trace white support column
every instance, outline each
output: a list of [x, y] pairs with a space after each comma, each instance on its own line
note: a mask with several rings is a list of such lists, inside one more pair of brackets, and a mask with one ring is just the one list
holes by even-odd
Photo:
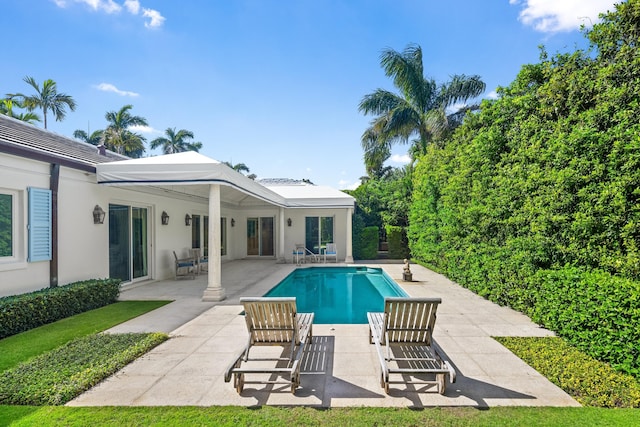
[[204, 292], [202, 301], [220, 301], [226, 298], [225, 293], [221, 283], [221, 234], [220, 223], [221, 219], [220, 196], [220, 186], [217, 184], [210, 184], [209, 189], [209, 205], [208, 246], [209, 250], [208, 257], [208, 285]]
[[353, 209], [348, 207], [346, 217], [346, 252], [345, 263], [352, 263], [354, 262], [352, 254], [352, 219]]
[[285, 252], [285, 210], [281, 207], [279, 210], [279, 218], [278, 225], [279, 223], [278, 240], [278, 263], [286, 263]]

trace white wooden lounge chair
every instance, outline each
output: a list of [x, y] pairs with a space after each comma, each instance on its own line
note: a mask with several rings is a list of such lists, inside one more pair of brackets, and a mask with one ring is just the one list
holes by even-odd
[[[385, 313], [367, 313], [370, 333], [369, 342], [375, 344], [379, 359], [381, 370], [381, 385], [387, 394], [389, 393], [389, 384], [436, 384], [440, 394], [444, 394], [447, 375], [451, 383], [455, 382], [455, 371], [449, 362], [443, 358], [444, 354], [432, 337], [436, 319], [436, 309], [441, 302], [441, 298], [417, 298], [385, 297]], [[390, 379], [390, 374], [400, 374], [402, 379], [394, 381]], [[427, 376], [435, 375], [435, 380], [427, 380], [416, 378]]]
[[[306, 347], [312, 340], [312, 328], [314, 313], [297, 313], [295, 297], [272, 297], [250, 298], [239, 298], [244, 307], [246, 324], [249, 334], [248, 342], [245, 348], [234, 360], [225, 373], [225, 382], [230, 382], [232, 375], [234, 379], [234, 386], [238, 393], [242, 392], [244, 384], [286, 384], [291, 386], [291, 392], [294, 393], [300, 383], [300, 369], [302, 357]], [[290, 347], [288, 357], [268, 358], [249, 358], [250, 350], [255, 346], [274, 346]], [[271, 374], [281, 377], [287, 377], [287, 380], [245, 381], [245, 374]], [[275, 367], [265, 367], [265, 361], [277, 362]]]
[[197, 270], [195, 258], [192, 257], [181, 259], [178, 258], [175, 251], [173, 251], [175, 262], [174, 266], [175, 268], [174, 273], [176, 281], [178, 277], [190, 277], [194, 280], [197, 272]]
[[302, 263], [306, 263], [307, 256], [309, 256], [312, 262], [318, 262], [319, 260], [318, 255], [314, 253], [310, 250], [306, 248], [304, 244], [296, 244], [295, 248], [293, 251], [293, 257], [296, 263], [296, 265], [300, 265]]
[[324, 263], [328, 262], [327, 261], [327, 257], [328, 258], [330, 259], [334, 257], [336, 264], [338, 260], [337, 257], [337, 245], [334, 243], [327, 243], [325, 248], [324, 251]]

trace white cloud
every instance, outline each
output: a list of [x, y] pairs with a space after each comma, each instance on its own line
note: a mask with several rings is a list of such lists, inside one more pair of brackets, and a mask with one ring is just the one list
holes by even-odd
[[145, 23], [145, 27], [150, 28], [156, 28], [162, 26], [165, 20], [165, 19], [158, 11], [151, 9], [143, 9], [143, 16], [150, 19]]
[[131, 14], [136, 15], [139, 13], [140, 8], [140, 4], [138, 0], [125, 0], [124, 5], [125, 7]]
[[523, 5], [523, 10], [519, 13], [519, 18], [525, 25], [533, 27], [536, 31], [554, 33], [552, 32], [572, 31], [580, 28], [581, 25], [590, 26], [598, 20], [598, 15], [609, 10], [614, 10], [614, 4], [620, 0], [508, 0], [511, 5]]
[[401, 154], [394, 154], [390, 157], [390, 161], [393, 163], [402, 164], [409, 164], [411, 161], [411, 157], [407, 154], [399, 155]]
[[137, 125], [127, 128], [133, 132], [139, 133], [150, 134], [162, 134], [162, 131], [153, 128], [149, 126], [142, 126]]
[[490, 99], [498, 99], [499, 97], [499, 96], [496, 90], [492, 90], [494, 91], [490, 91], [487, 95], [487, 98]]
[[142, 7], [139, 0], [124, 0], [122, 5], [112, 0], [52, 0], [58, 7], [63, 8], [67, 7], [71, 3], [82, 3], [88, 6], [95, 11], [102, 11], [108, 14], [113, 14], [121, 12], [123, 8], [130, 14], [135, 16], [139, 15], [142, 9], [142, 17], [148, 20], [143, 24], [148, 28], [156, 28], [161, 27], [166, 19], [159, 11]]
[[119, 89], [114, 85], [109, 83], [101, 83], [95, 86], [98, 90], [99, 90], [107, 92], [112, 92], [122, 96], [126, 96], [135, 97], [139, 96], [139, 94], [135, 92], [128, 91], [124, 91]]
[[354, 190], [359, 187], [361, 183], [359, 180], [355, 182], [351, 182], [347, 180], [340, 180], [338, 183], [338, 188], [341, 190]]

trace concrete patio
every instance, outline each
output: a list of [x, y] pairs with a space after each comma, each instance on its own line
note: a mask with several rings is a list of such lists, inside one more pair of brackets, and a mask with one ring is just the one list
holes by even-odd
[[504, 406], [580, 406], [577, 402], [494, 340], [491, 336], [549, 336], [554, 334], [535, 325], [525, 316], [508, 308], [496, 305], [455, 284], [443, 276], [417, 265], [412, 265], [413, 282], [402, 282], [402, 264], [366, 264], [373, 267], [381, 267], [412, 296], [442, 297], [434, 336], [459, 373], [455, 384], [448, 383], [445, 395], [438, 395], [435, 386], [392, 385], [390, 396], [385, 394], [379, 383], [379, 367], [374, 346], [368, 343], [368, 325], [314, 325], [314, 340], [303, 360], [300, 389], [293, 396], [287, 386], [247, 384], [241, 396], [237, 394], [232, 383], [224, 383], [224, 372], [236, 353], [245, 345], [248, 335], [238, 300], [242, 296], [261, 296], [297, 266], [269, 261], [240, 260], [223, 264], [221, 279], [228, 299], [218, 303], [201, 302], [207, 278], [152, 282], [125, 290], [121, 293], [121, 300], [170, 299], [175, 301], [159, 309], [113, 328], [111, 332], [163, 331], [170, 334], [170, 339], [81, 396], [70, 402], [68, 406], [101, 406], [228, 405], [251, 406], [274, 405], [328, 407], [363, 406], [396, 407], [470, 406], [477, 407]]

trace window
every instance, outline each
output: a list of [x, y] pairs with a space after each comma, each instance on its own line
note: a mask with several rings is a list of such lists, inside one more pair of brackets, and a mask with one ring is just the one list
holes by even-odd
[[15, 252], [14, 243], [14, 224], [15, 220], [14, 205], [14, 195], [0, 190], [0, 258], [9, 257], [13, 257]]
[[[200, 215], [193, 214], [192, 217], [192, 248], [201, 248], [200, 243], [202, 242], [202, 256], [206, 258], [208, 255], [209, 217], [205, 215], [202, 218], [202, 227], [200, 225]], [[227, 239], [226, 218], [222, 216], [220, 220], [221, 246], [221, 256], [227, 255]], [[201, 227], [202, 229], [202, 240], [201, 239]]]
[[334, 217], [305, 217], [305, 246], [315, 254], [321, 254], [321, 248], [325, 247], [327, 243], [334, 243], [333, 237], [334, 231], [333, 229]]

